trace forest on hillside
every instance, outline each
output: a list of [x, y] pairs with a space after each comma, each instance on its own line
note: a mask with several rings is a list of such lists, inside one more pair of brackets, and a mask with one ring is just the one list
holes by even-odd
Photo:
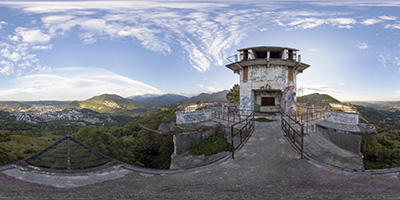
[[138, 123], [160, 123], [167, 120], [175, 114], [176, 109], [165, 109], [164, 111], [152, 112], [147, 113], [148, 116], [144, 117], [140, 120], [132, 121], [120, 126], [110, 126], [106, 127], [98, 126], [86, 126], [82, 127], [76, 126], [65, 126], [53, 124], [50, 128], [44, 125], [31, 124], [19, 121], [16, 121], [5, 112], [0, 112], [1, 117], [0, 124], [3, 124], [0, 129], [0, 165], [7, 164], [22, 159], [31, 155], [50, 145], [59, 139], [66, 135], [71, 135], [82, 142], [102, 153], [121, 161], [139, 166], [165, 169], [169, 168], [172, 152], [173, 154], [173, 143], [172, 136], [161, 135], [152, 133], [139, 127]]
[[374, 124], [378, 131], [383, 130], [388, 130], [380, 134], [374, 135], [362, 136], [361, 148], [361, 152], [365, 158], [363, 160], [365, 169], [380, 169], [385, 168], [400, 167], [400, 128], [399, 124], [400, 120], [400, 110], [392, 109], [381, 109], [379, 110], [373, 107], [368, 107], [359, 105], [355, 105], [357, 109], [360, 113], [362, 117], [370, 123]]

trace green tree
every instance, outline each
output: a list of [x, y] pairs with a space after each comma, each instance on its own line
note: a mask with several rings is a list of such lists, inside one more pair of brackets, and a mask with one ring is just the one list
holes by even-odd
[[198, 99], [197, 104], [203, 104], [203, 100], [199, 100]]
[[235, 84], [226, 95], [226, 99], [231, 103], [235, 103], [239, 104], [240, 102], [240, 86], [239, 84]]
[[125, 144], [122, 140], [115, 137], [111, 134], [107, 132], [102, 128], [94, 126], [89, 126], [80, 129], [77, 133], [73, 134], [75, 138], [96, 150], [106, 155], [122, 161], [127, 162], [128, 161], [126, 155], [127, 153]]
[[361, 152], [365, 157], [374, 159], [375, 158], [379, 156], [382, 152], [383, 148], [382, 149], [382, 144], [379, 143], [377, 135], [370, 135], [366, 136], [362, 136], [361, 148]]

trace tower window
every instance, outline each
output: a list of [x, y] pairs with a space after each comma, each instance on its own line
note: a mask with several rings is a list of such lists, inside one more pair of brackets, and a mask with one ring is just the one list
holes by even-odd
[[243, 68], [243, 81], [248, 81], [248, 67], [246, 66], [244, 67]]

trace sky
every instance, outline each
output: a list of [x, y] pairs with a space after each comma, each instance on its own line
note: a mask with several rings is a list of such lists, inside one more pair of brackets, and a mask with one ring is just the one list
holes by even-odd
[[348, 0], [324, 1], [320, 0], [266, 1], [221, 0], [215, 1], [190, 1], [144, 0], [142, 1], [0, 1], [0, 101], [57, 100], [82, 100], [105, 93], [116, 94], [126, 97], [148, 93], [155, 94], [173, 93], [188, 96], [192, 96], [203, 92], [210, 93], [232, 88], [234, 84], [239, 83], [239, 76], [224, 66], [230, 63], [226, 58], [237, 53], [238, 49], [255, 46], [281, 46], [299, 49], [303, 62], [312, 66], [297, 76], [298, 96], [319, 92], [330, 95], [342, 101], [400, 101], [400, 0]]

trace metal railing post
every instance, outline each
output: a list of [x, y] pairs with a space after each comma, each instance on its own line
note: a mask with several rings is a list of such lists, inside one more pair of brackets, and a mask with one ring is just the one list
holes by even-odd
[[305, 158], [304, 157], [304, 127], [305, 126], [301, 125], [301, 159]]
[[231, 129], [231, 136], [232, 150], [232, 159], [234, 159], [234, 152], [235, 150], [234, 141], [233, 126], [232, 124]]

